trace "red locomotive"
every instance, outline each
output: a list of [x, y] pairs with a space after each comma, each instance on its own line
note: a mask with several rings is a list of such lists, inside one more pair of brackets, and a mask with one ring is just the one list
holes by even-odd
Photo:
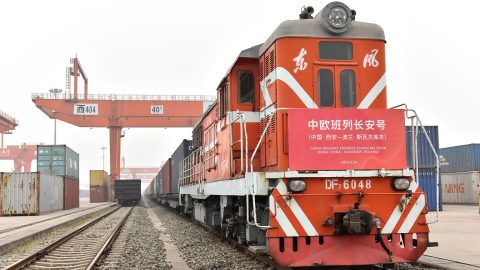
[[217, 87], [217, 100], [207, 110], [194, 128], [192, 145], [181, 160], [173, 158], [168, 164], [176, 164], [178, 179], [162, 178], [162, 182], [154, 181], [148, 193], [155, 193], [157, 199], [190, 214], [196, 219], [220, 230], [226, 235], [248, 245], [264, 247], [279, 264], [286, 266], [347, 265], [360, 265], [416, 261], [429, 246], [425, 196], [414, 178], [414, 170], [407, 167], [405, 137], [405, 109], [387, 109], [385, 50], [385, 39], [383, 29], [375, 24], [355, 21], [355, 11], [340, 2], [331, 2], [313, 18], [313, 8], [303, 8], [300, 19], [282, 22], [264, 43], [242, 51]]

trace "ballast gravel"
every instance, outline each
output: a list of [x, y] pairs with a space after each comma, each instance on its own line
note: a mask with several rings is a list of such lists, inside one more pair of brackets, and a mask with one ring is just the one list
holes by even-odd
[[165, 251], [163, 242], [159, 238], [159, 233], [154, 227], [148, 216], [146, 209], [142, 204], [134, 208], [130, 216], [121, 231], [110, 253], [104, 260], [100, 269], [172, 269], [166, 261]]
[[181, 256], [191, 269], [203, 270], [218, 269], [270, 269], [270, 267], [261, 262], [238, 250], [228, 243], [221, 240], [215, 235], [203, 228], [193, 223], [187, 221], [183, 218], [168, 210], [158, 206], [154, 206], [154, 211], [162, 222], [167, 232], [175, 243], [181, 254]]

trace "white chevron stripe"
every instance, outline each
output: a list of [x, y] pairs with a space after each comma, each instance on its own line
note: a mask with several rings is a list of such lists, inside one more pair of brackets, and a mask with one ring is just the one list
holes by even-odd
[[[285, 68], [281, 67], [277, 67], [266, 77], [260, 82], [262, 92], [267, 108], [273, 103], [268, 92], [268, 87], [267, 83], [270, 84], [277, 80], [280, 80], [287, 84], [300, 99], [304, 104], [308, 108], [318, 108], [317, 104], [315, 103], [303, 88], [298, 82]], [[274, 109], [272, 108], [267, 110], [270, 111]]]
[[376, 83], [365, 97], [357, 108], [360, 109], [367, 109], [375, 100], [380, 94], [386, 86], [386, 72]]
[[[309, 236], [316, 236], [320, 235], [318, 233], [296, 200], [292, 197], [287, 203], [295, 216], [300, 223], [307, 234]], [[282, 180], [276, 187], [280, 194], [287, 194], [288, 190], [286, 185]]]
[[[382, 231], [383, 234], [390, 234], [394, 231], [393, 230], [397, 224], [403, 212], [401, 211], [399, 206], [397, 203], [397, 205], [390, 216], [383, 228]], [[410, 186], [408, 190], [410, 190], [414, 193], [418, 188], [418, 184], [415, 180], [411, 180]], [[401, 201], [406, 199], [406, 195], [403, 195], [400, 200]]]
[[273, 195], [270, 195], [269, 199], [270, 205], [270, 210], [275, 217], [281, 228], [284, 232], [285, 232], [286, 236], [293, 237], [299, 236], [297, 232], [279, 205], [274, 203], [274, 199]]
[[268, 87], [267, 87], [266, 83], [269, 78], [271, 74], [265, 78], [260, 82], [262, 94], [266, 105], [264, 106], [269, 107], [272, 103], [272, 101], [268, 91]]
[[399, 230], [398, 233], [408, 233], [412, 227], [419, 216], [421, 212], [425, 206], [426, 203], [424, 194], [421, 194], [413, 207], [402, 225]]

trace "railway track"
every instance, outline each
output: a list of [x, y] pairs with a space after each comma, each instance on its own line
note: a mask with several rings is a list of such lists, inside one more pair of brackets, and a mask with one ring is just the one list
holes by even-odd
[[133, 207], [124, 208], [116, 207], [116, 208], [95, 219], [64, 236], [60, 239], [29, 256], [24, 258], [9, 266], [6, 269], [81, 269], [93, 269], [101, 260], [112, 245], [119, 233], [121, 228], [132, 211]]

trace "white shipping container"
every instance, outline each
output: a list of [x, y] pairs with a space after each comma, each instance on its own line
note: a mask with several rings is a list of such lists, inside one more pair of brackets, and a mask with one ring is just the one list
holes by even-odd
[[1, 173], [0, 204], [0, 208], [1, 214], [5, 216], [12, 215], [36, 215], [47, 212], [50, 212], [63, 209], [63, 177], [35, 172], [33, 173]]
[[465, 204], [479, 204], [480, 171], [472, 171], [470, 172], [466, 172], [444, 173], [441, 174], [442, 184], [442, 203]]

